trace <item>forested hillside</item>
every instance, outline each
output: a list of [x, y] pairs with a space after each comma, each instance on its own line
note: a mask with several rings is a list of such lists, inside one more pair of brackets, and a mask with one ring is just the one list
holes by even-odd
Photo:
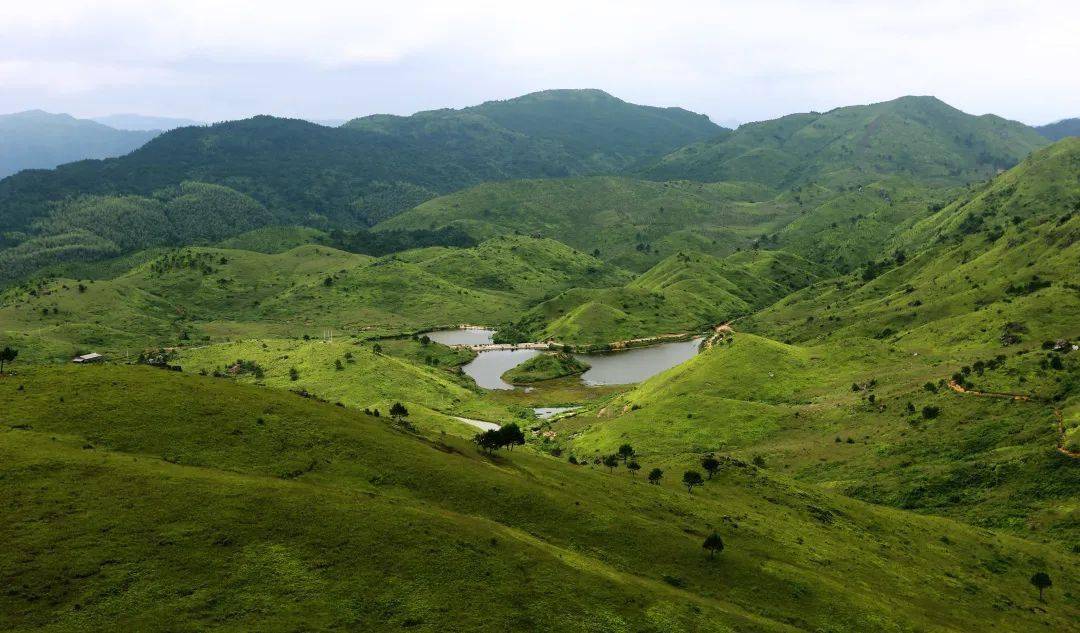
[[1048, 142], [1029, 126], [992, 115], [974, 116], [963, 113], [933, 97], [908, 96], [891, 101], [863, 106], [842, 107], [825, 113], [792, 114], [775, 120], [741, 125], [732, 135], [691, 145], [669, 154], [642, 172], [650, 178], [662, 180], [687, 178], [700, 181], [749, 180], [775, 186], [786, 186], [816, 182], [828, 186], [859, 185], [890, 175], [906, 176], [936, 183], [961, 183], [991, 176], [997, 171], [1011, 167], [1032, 150]]

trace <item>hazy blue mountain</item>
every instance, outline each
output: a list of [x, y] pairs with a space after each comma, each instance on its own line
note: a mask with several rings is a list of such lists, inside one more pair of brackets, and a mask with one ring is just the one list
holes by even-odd
[[180, 127], [196, 125], [202, 125], [206, 123], [190, 119], [145, 115], [133, 113], [121, 113], [90, 118], [94, 121], [119, 130], [146, 131], [156, 130], [161, 131], [166, 131]]
[[1075, 136], [1080, 136], [1080, 118], [1068, 118], [1050, 124], [1039, 126], [1035, 126], [1035, 130], [1045, 137], [1053, 141], [1061, 140], [1066, 137]]
[[0, 177], [5, 177], [24, 169], [49, 169], [65, 163], [91, 158], [103, 158], [124, 155], [141, 146], [160, 132], [156, 131], [133, 131], [119, 130], [93, 121], [77, 119], [67, 114], [54, 114], [38, 110], [0, 115]]

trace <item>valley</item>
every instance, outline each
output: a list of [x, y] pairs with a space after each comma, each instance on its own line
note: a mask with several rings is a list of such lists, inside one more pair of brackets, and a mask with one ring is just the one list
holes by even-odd
[[[1080, 607], [1080, 138], [1049, 139], [1017, 121], [967, 114], [931, 97], [910, 97], [723, 128], [686, 109], [637, 106], [597, 90], [556, 90], [464, 108], [356, 118], [337, 128], [266, 116], [168, 131], [126, 156], [22, 172], [0, 181], [0, 348], [12, 351], [0, 373], [0, 487], [7, 503], [2, 515], [0, 630], [239, 630], [880, 631], [1073, 630]], [[1051, 587], [1032, 588], [1037, 571], [1054, 579]], [[71, 362], [93, 352], [102, 362]]]

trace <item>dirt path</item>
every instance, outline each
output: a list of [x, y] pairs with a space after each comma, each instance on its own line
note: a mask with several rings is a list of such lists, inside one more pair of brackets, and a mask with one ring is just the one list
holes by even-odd
[[714, 329], [713, 332], [705, 341], [703, 346], [705, 349], [709, 349], [722, 340], [726, 336], [735, 332], [731, 326], [731, 321], [717, 325]]
[[[957, 383], [953, 380], [949, 380], [947, 384], [950, 389], [956, 393], [981, 397], [985, 397], [1011, 400], [1029, 402], [1033, 400], [1032, 396], [1024, 394], [1020, 394], [997, 392], [985, 392], [974, 390], [970, 390]], [[1055, 407], [1053, 413], [1056, 420], [1058, 431], [1058, 440], [1055, 449], [1062, 454], [1074, 459], [1080, 459], [1080, 452], [1069, 451], [1064, 445], [1065, 439], [1065, 430], [1063, 418], [1063, 414], [1060, 408]]]

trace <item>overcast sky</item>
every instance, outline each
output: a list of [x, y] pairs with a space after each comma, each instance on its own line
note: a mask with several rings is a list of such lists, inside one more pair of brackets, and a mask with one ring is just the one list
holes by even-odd
[[885, 100], [906, 94], [932, 94], [969, 113], [993, 113], [1035, 124], [1080, 115], [1080, 1], [807, 1], [764, 0], [724, 2], [546, 0], [541, 2], [309, 0], [289, 2], [273, 0], [4, 0], [0, 9], [0, 113], [37, 108], [88, 117], [124, 111], [214, 121], [262, 113], [310, 118], [347, 118], [376, 112], [407, 113], [439, 107], [459, 107], [548, 88], [600, 88], [629, 101], [653, 105], [676, 105], [707, 114], [718, 122], [760, 120], [788, 113]]

